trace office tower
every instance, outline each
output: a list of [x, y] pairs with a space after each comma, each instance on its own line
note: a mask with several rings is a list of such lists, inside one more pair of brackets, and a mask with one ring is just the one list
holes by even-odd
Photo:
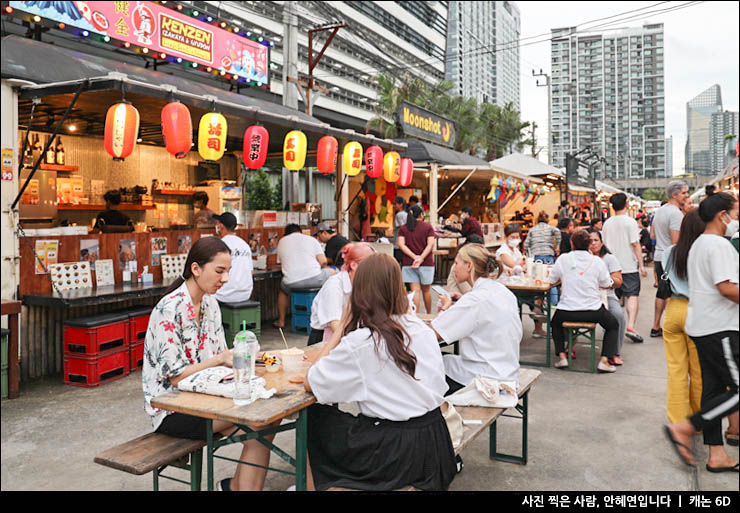
[[566, 154], [589, 146], [593, 152], [606, 159], [608, 163], [597, 167], [597, 178], [609, 177], [615, 179], [657, 178], [666, 176], [664, 63], [663, 24], [646, 24], [641, 27], [616, 29], [603, 32], [577, 32], [576, 27], [552, 29], [551, 53], [552, 69], [552, 100], [551, 105], [552, 127], [551, 144], [554, 166], [564, 168]]
[[673, 176], [673, 135], [665, 139], [665, 177], [669, 177], [669, 178]]
[[719, 84], [714, 84], [686, 104], [687, 139], [685, 149], [685, 169], [686, 173], [708, 176], [713, 174], [711, 150], [711, 139], [710, 135], [712, 114], [722, 112], [721, 90]]
[[715, 175], [723, 171], [729, 163], [730, 159], [735, 156], [735, 147], [738, 141], [738, 112], [725, 111], [721, 112], [712, 113], [710, 124], [710, 141], [712, 168], [712, 174]]
[[519, 10], [515, 3], [506, 1], [449, 1], [449, 9], [447, 46], [447, 66], [445, 72], [445, 79], [455, 84], [454, 94], [476, 99], [479, 103], [493, 103], [503, 107], [508, 103], [512, 104], [516, 110], [520, 110], [520, 56], [518, 47], [521, 27]]

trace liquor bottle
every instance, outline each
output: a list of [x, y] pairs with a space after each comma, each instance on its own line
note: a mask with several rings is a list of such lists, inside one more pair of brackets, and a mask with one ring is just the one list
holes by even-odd
[[54, 150], [53, 145], [49, 145], [50, 138], [48, 135], [46, 138], [46, 142], [45, 147], [48, 146], [48, 150], [47, 148], [45, 163], [48, 164], [52, 164], [52, 165], [56, 163], [55, 155], [55, 151]]
[[56, 153], [56, 164], [61, 165], [65, 165], [65, 154], [61, 139], [60, 137], [57, 138]]
[[32, 161], [31, 166], [41, 157], [43, 152], [43, 148], [40, 142], [39, 135], [38, 133], [34, 134], [34, 139], [32, 147]]
[[33, 157], [33, 146], [32, 141], [29, 141], [23, 156], [23, 163], [24, 167], [32, 167], [34, 162]]

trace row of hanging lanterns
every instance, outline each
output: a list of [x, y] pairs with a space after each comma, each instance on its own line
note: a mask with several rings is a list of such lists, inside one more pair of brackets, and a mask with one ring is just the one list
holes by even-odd
[[[109, 108], [106, 117], [104, 144], [106, 151], [114, 160], [122, 161], [133, 152], [139, 132], [139, 113], [131, 103], [124, 100]], [[179, 101], [172, 101], [163, 108], [161, 114], [162, 131], [167, 152], [178, 158], [184, 158], [193, 146], [192, 135], [192, 121], [188, 108]], [[413, 177], [413, 160], [402, 157], [395, 151], [385, 153], [376, 145], [368, 148], [364, 154], [364, 162], [367, 175], [372, 178], [383, 176], [386, 182], [396, 182], [403, 187], [410, 185]], [[221, 159], [225, 151], [228, 126], [226, 118], [220, 113], [213, 111], [205, 114], [200, 118], [198, 134], [198, 152], [204, 160], [215, 161]], [[270, 135], [264, 126], [254, 125], [246, 129], [243, 141], [243, 163], [249, 169], [259, 169], [265, 165]], [[292, 130], [285, 137], [283, 147], [283, 166], [293, 172], [304, 168], [307, 152], [307, 137], [301, 130]], [[319, 140], [316, 153], [317, 167], [322, 174], [332, 174], [337, 168], [339, 146], [336, 138], [326, 135]], [[363, 147], [359, 142], [351, 141], [345, 145], [342, 154], [343, 171], [348, 176], [355, 176], [360, 173], [363, 163]]]

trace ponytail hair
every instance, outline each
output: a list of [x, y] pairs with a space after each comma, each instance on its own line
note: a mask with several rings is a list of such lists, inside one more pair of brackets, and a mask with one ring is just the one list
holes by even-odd
[[466, 244], [458, 250], [458, 255], [463, 261], [472, 263], [475, 278], [487, 278], [493, 273], [495, 273], [498, 267], [494, 256], [481, 244]]
[[414, 231], [417, 225], [417, 218], [424, 212], [421, 206], [417, 205], [414, 205], [409, 208], [408, 213], [406, 226], [409, 231], [412, 232]]
[[225, 252], [230, 255], [231, 251], [227, 244], [221, 239], [217, 237], [204, 237], [196, 241], [192, 246], [188, 254], [182, 273], [170, 286], [164, 294], [165, 297], [178, 288], [188, 279], [192, 276], [192, 264], [196, 263], [201, 267], [212, 261], [217, 254]]

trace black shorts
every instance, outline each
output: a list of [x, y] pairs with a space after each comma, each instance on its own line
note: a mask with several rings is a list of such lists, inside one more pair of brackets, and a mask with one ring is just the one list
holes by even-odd
[[622, 286], [614, 291], [619, 298], [624, 297], [639, 296], [641, 284], [640, 275], [638, 271], [633, 273], [627, 273], [622, 275], [623, 281]]
[[658, 281], [658, 288], [656, 294], [656, 298], [665, 300], [671, 297], [671, 292], [670, 281], [667, 279], [662, 279], [663, 275], [665, 274], [662, 266], [662, 262], [656, 260], [654, 263], [657, 275]]
[[324, 330], [316, 329], [311, 328], [307, 344], [309, 346], [319, 343], [323, 341]]
[[175, 412], [166, 416], [156, 431], [158, 433], [174, 437], [195, 440], [207, 440], [207, 419]]

